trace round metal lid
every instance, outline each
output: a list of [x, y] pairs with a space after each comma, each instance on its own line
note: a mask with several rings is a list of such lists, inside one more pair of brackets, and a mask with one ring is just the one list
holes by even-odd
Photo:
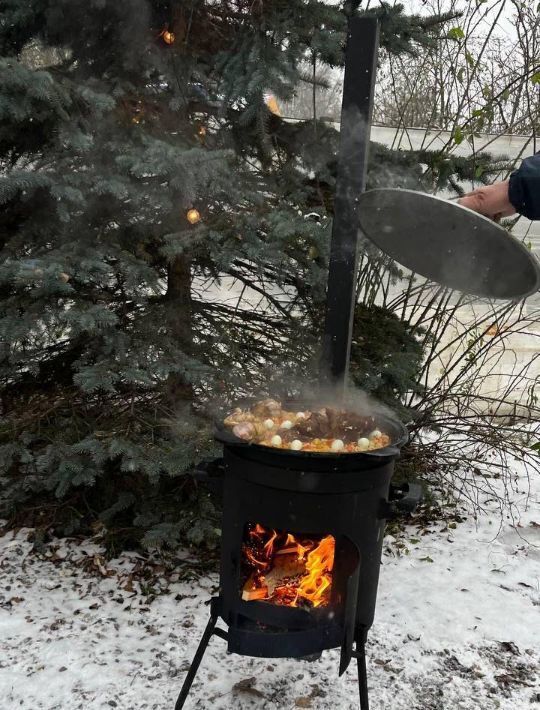
[[496, 299], [519, 300], [540, 290], [540, 265], [537, 258], [518, 240], [493, 221], [467, 208], [432, 195], [405, 189], [381, 188], [365, 192], [359, 198], [359, 224], [366, 236], [385, 253], [403, 266], [422, 276], [447, 287], [472, 295]]

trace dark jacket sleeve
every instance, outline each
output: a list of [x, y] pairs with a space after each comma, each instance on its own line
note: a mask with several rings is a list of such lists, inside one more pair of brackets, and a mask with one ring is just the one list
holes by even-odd
[[540, 220], [540, 153], [537, 154], [524, 160], [519, 169], [512, 173], [510, 177], [509, 192], [509, 197], [510, 201], [515, 208], [517, 212], [532, 220]]

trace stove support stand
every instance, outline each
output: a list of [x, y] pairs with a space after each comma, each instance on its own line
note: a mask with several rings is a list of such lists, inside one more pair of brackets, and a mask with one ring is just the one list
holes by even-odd
[[369, 710], [369, 703], [367, 679], [367, 673], [365, 647], [367, 636], [367, 631], [364, 631], [361, 638], [356, 641], [356, 648], [353, 654], [357, 661], [360, 706], [361, 710]]
[[[228, 639], [227, 632], [222, 629], [216, 627], [218, 616], [212, 613], [204, 632], [186, 677], [175, 705], [175, 710], [182, 710], [202, 660], [207, 648], [212, 635], [216, 635], [226, 640]], [[356, 642], [356, 649], [352, 654], [357, 660], [360, 710], [369, 710], [369, 704], [367, 678], [366, 658], [365, 651], [366, 633], [364, 633], [362, 639]]]
[[[228, 635], [226, 631], [216, 626], [218, 619], [218, 611], [219, 599], [212, 599], [211, 615], [182, 686], [181, 690], [175, 705], [175, 710], [182, 710], [211, 638], [214, 634], [228, 642]], [[369, 705], [365, 646], [367, 639], [367, 630], [363, 630], [361, 634], [357, 639], [355, 645], [355, 650], [352, 655], [356, 658], [357, 662], [358, 681], [359, 689], [360, 710], [369, 710]], [[315, 661], [321, 655], [316, 653]]]
[[226, 632], [216, 627], [218, 617], [212, 613], [202, 637], [190, 667], [175, 705], [175, 710], [182, 710], [189, 693], [190, 689], [199, 667], [212, 635], [217, 635], [223, 638], [227, 639]]

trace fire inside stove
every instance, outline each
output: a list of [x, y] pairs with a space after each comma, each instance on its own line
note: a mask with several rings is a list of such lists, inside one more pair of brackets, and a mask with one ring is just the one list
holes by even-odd
[[242, 580], [241, 595], [243, 600], [248, 601], [258, 600], [284, 606], [309, 608], [327, 606], [330, 600], [335, 547], [335, 539], [332, 535], [320, 536], [294, 535], [290, 533], [267, 528], [259, 524], [248, 523], [246, 527], [242, 549]]

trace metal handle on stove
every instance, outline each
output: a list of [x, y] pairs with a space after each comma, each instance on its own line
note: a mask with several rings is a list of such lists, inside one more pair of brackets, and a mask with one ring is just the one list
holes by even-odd
[[205, 460], [199, 463], [196, 468], [188, 472], [191, 477], [205, 486], [214, 493], [221, 494], [223, 490], [223, 484], [224, 462], [223, 458]]
[[409, 483], [398, 487], [391, 486], [391, 502], [384, 501], [381, 506], [379, 518], [390, 519], [413, 513], [415, 511], [423, 496], [422, 485], [415, 483]]
[[405, 486], [407, 490], [404, 496], [396, 501], [394, 503], [398, 513], [402, 513], [409, 514], [415, 511], [423, 496], [422, 485], [414, 483], [410, 483]]

